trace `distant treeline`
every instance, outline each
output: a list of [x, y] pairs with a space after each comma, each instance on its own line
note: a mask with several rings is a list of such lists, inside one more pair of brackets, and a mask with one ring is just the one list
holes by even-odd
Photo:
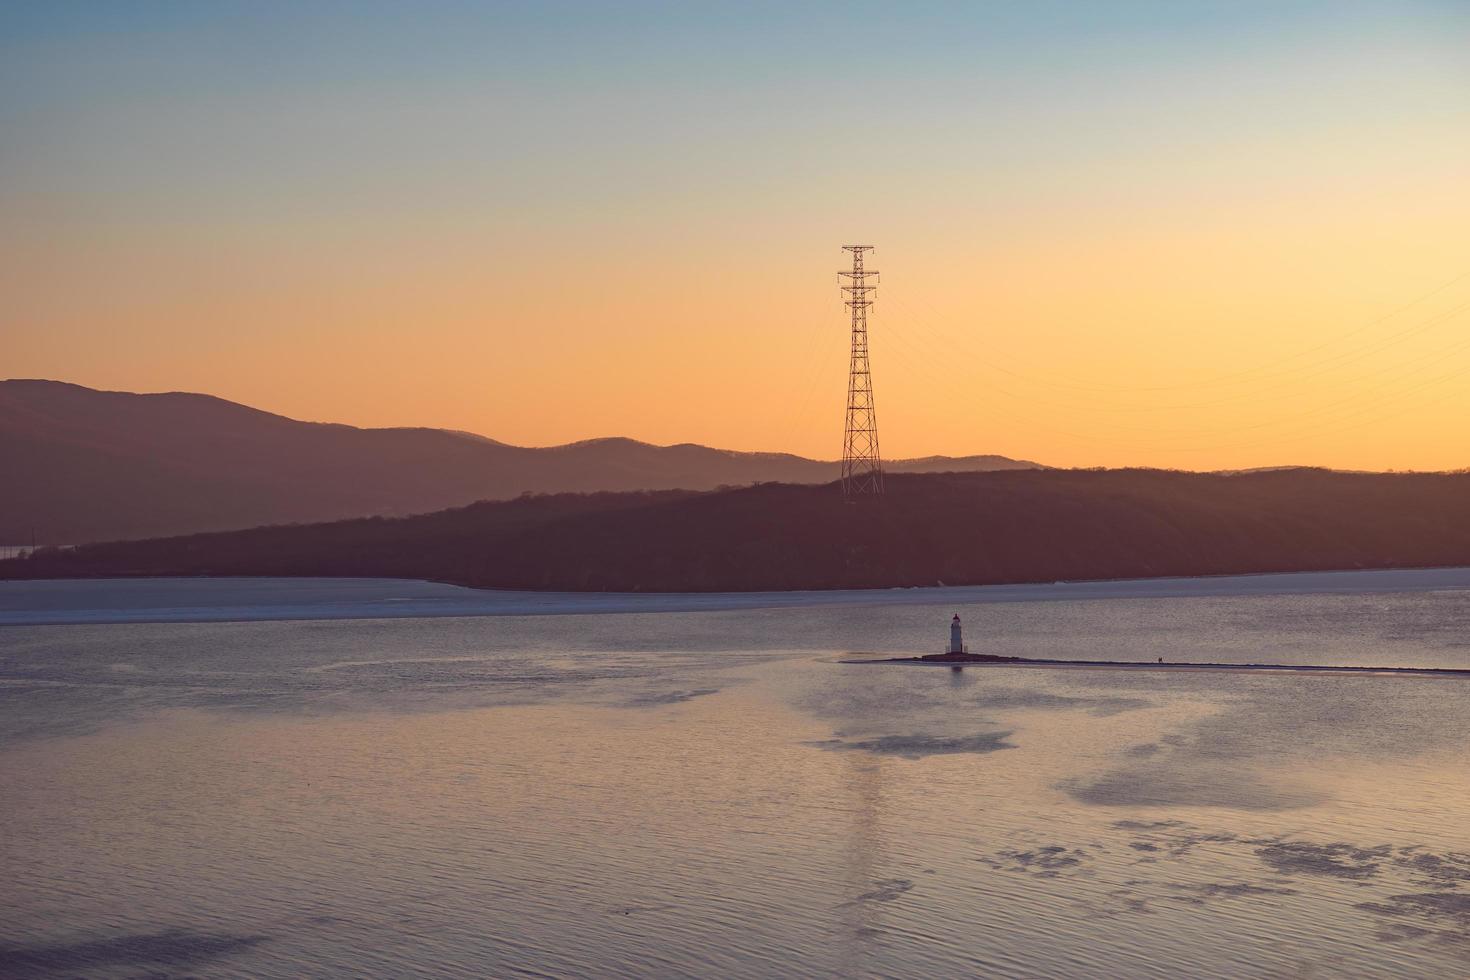
[[1294, 469], [1225, 475], [1146, 470], [1046, 470], [889, 476], [886, 497], [845, 504], [835, 486], [772, 484], [709, 492], [670, 491], [529, 496], [399, 519], [375, 518], [83, 546], [0, 563], [0, 578], [135, 576], [370, 576], [419, 578], [479, 587], [579, 591], [740, 591], [980, 584], [1343, 569], [1470, 565], [1470, 474], [1356, 474]]

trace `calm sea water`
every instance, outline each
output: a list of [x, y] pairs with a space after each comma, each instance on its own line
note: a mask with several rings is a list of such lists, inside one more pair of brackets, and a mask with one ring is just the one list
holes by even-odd
[[[0, 626], [0, 969], [3, 976], [1215, 976], [1470, 976], [1470, 681], [1447, 678], [838, 665], [845, 652], [934, 652], [958, 610], [972, 650], [1051, 657], [1470, 667], [1470, 574], [1452, 572], [1278, 581], [1271, 588], [1142, 584], [1078, 599], [1057, 590], [791, 599], [783, 607], [703, 596], [697, 611], [602, 599], [480, 597], [505, 615], [452, 616], [463, 591], [411, 583], [37, 583], [0, 586], [0, 619], [66, 624]], [[367, 607], [398, 618], [342, 619]]]

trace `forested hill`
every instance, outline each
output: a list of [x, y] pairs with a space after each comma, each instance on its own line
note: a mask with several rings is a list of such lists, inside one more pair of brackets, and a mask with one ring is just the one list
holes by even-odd
[[836, 487], [775, 484], [712, 492], [679, 491], [532, 496], [399, 519], [366, 519], [96, 545], [0, 563], [0, 578], [205, 575], [410, 577], [491, 588], [636, 591], [779, 590], [974, 584], [1338, 569], [1470, 565], [1470, 474], [1351, 474], [1299, 469], [1228, 475], [1143, 470], [1051, 471], [890, 475], [885, 498], [844, 504]]

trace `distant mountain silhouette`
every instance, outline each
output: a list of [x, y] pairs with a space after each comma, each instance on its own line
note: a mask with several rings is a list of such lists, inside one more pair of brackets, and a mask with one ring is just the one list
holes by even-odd
[[[656, 446], [622, 438], [594, 439], [551, 448], [516, 447], [468, 433], [426, 428], [363, 429], [345, 425], [302, 422], [205, 395], [184, 393], [146, 394], [100, 391], [54, 380], [0, 380], [0, 544], [27, 544], [34, 531], [40, 541], [66, 544], [367, 516], [407, 515], [534, 493], [669, 489], [702, 490], [761, 482], [824, 483], [834, 478], [837, 465], [787, 454], [730, 452], [691, 444]], [[1038, 464], [993, 455], [958, 458], [938, 457], [890, 463], [893, 472], [1032, 468]]]
[[534, 496], [397, 520], [374, 519], [97, 545], [0, 562], [0, 578], [184, 575], [372, 576], [419, 578], [480, 587], [597, 591], [727, 591], [893, 587], [1351, 569], [1470, 565], [1470, 474], [1349, 474], [1302, 469], [1231, 475], [1141, 470], [894, 474], [884, 498], [844, 504], [833, 487], [773, 484], [704, 493], [681, 491]]

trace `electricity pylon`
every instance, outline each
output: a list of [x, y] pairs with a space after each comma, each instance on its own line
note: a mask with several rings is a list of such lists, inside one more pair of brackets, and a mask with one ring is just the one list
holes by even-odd
[[842, 467], [842, 483], [844, 496], [849, 498], [883, 494], [883, 473], [878, 437], [868, 350], [867, 312], [876, 291], [877, 271], [864, 269], [864, 254], [871, 246], [842, 246], [853, 255], [852, 269], [840, 271], [839, 275], [849, 280], [842, 288], [847, 295], [845, 302], [851, 312], [851, 348]]

